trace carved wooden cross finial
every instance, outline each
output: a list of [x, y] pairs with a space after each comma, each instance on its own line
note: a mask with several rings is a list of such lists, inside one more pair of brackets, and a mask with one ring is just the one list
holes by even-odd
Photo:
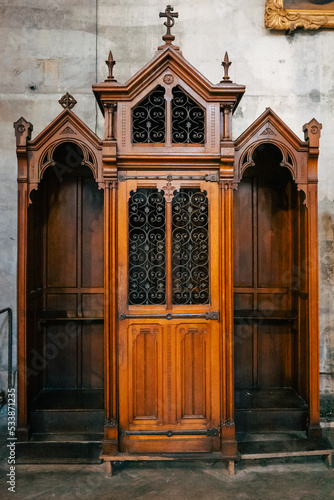
[[71, 95], [67, 92], [66, 94], [62, 96], [60, 100], [58, 101], [64, 109], [72, 109], [75, 105], [77, 102], [72, 95]]
[[114, 61], [111, 50], [109, 53], [108, 59], [105, 62], [108, 68], [109, 72], [109, 74], [106, 80], [104, 81], [112, 81], [116, 82], [117, 81], [113, 75], [113, 68], [116, 63], [116, 61]]
[[167, 21], [163, 24], [167, 27], [167, 31], [166, 34], [162, 38], [165, 42], [167, 44], [171, 44], [171, 42], [175, 39], [175, 35], [171, 35], [171, 29], [174, 25], [175, 23], [174, 18], [178, 18], [179, 13], [175, 12], [173, 12], [174, 8], [170, 5], [167, 5], [164, 13], [162, 12], [159, 13], [159, 17], [167, 17]]
[[229, 75], [228, 76], [229, 67], [231, 66], [232, 62], [229, 61], [229, 59], [227, 51], [226, 50], [224, 60], [221, 64], [224, 68], [224, 76], [222, 81], [221, 79], [221, 83], [225, 82], [229, 82], [231, 81]]

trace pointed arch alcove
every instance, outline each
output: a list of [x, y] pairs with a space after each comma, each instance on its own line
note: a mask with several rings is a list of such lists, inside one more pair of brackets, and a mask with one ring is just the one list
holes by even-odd
[[317, 151], [321, 126], [315, 120], [304, 126], [307, 139], [310, 131], [314, 139], [312, 151], [310, 141], [300, 141], [269, 107], [236, 141], [236, 161], [234, 179], [234, 284], [236, 427], [237, 432], [288, 431], [307, 431], [310, 436], [322, 434], [319, 425], [318, 340], [317, 223], [316, 180], [313, 161]]
[[104, 412], [103, 394], [104, 386], [104, 326], [104, 192], [101, 188], [101, 167], [102, 143], [78, 117], [67, 107], [55, 120], [34, 139], [30, 140], [31, 125], [21, 118], [15, 125], [19, 157], [19, 224], [18, 279], [18, 358], [19, 362], [18, 393], [20, 402], [18, 416], [18, 435], [20, 440], [34, 439], [38, 436], [58, 435], [69, 433], [75, 442], [75, 434], [86, 432], [102, 436]]

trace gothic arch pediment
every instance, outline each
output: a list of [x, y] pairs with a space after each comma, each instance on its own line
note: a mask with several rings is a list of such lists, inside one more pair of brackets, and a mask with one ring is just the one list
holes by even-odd
[[253, 164], [252, 156], [256, 148], [263, 144], [272, 144], [278, 147], [282, 154], [282, 161], [281, 166], [289, 169], [293, 178], [299, 189], [304, 189], [308, 181], [308, 158], [309, 146], [308, 142], [302, 141], [283, 121], [271, 108], [267, 108], [264, 113], [257, 118], [235, 141], [236, 154], [235, 155], [234, 186], [237, 187], [246, 168]]
[[26, 175], [29, 187], [29, 193], [38, 188], [39, 183], [45, 171], [52, 163], [52, 153], [58, 145], [66, 142], [75, 144], [81, 148], [84, 153], [84, 157], [87, 165], [91, 170], [96, 181], [102, 186], [102, 142], [94, 132], [70, 109], [67, 107], [32, 140], [30, 139], [32, 126], [22, 118], [14, 124], [16, 131], [17, 144], [19, 145], [22, 141], [24, 136], [27, 138], [26, 145], [28, 164]]
[[156, 55], [142, 68], [123, 85], [115, 80], [107, 81], [92, 86], [96, 98], [103, 113], [104, 113], [103, 102], [108, 100], [117, 101], [132, 101], [147, 88], [151, 87], [154, 81], [169, 73], [179, 78], [205, 101], [218, 101], [225, 100], [234, 102], [234, 107], [236, 107], [245, 91], [245, 86], [234, 84], [233, 82], [215, 85], [210, 82], [183, 57], [182, 53], [174, 48], [168, 46], [161, 51], [157, 51]]
[[[110, 117], [105, 120], [113, 130], [109, 133], [108, 138], [117, 140], [117, 154], [123, 157], [132, 158], [146, 157], [153, 154], [161, 158], [165, 155], [175, 155], [184, 154], [194, 156], [198, 154], [198, 144], [188, 143], [192, 141], [181, 141], [176, 145], [172, 138], [171, 123], [171, 104], [175, 88], [178, 87], [204, 111], [204, 139], [201, 145], [202, 154], [215, 155], [218, 159], [221, 155], [220, 140], [220, 116], [222, 107], [226, 106], [233, 112], [245, 91], [245, 86], [235, 84], [227, 77], [215, 85], [210, 82], [189, 63], [175, 46], [167, 45], [158, 50], [152, 60], [148, 63], [124, 84], [117, 82], [111, 71], [109, 77], [102, 83], [93, 85], [93, 90], [98, 103], [104, 115]], [[165, 136], [153, 150], [149, 140], [134, 145], [133, 136], [133, 110], [135, 106], [147, 97], [158, 87], [164, 89], [164, 98], [166, 102]], [[110, 52], [107, 64], [112, 67], [115, 63]], [[223, 63], [230, 65], [230, 61]]]

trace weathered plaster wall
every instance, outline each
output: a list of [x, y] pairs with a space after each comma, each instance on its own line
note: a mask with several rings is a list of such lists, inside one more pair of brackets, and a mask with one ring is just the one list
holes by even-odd
[[[0, 187], [0, 292], [0, 308], [9, 305], [15, 308], [16, 228], [16, 166], [14, 132], [12, 123], [22, 116], [34, 124], [34, 138], [61, 110], [57, 100], [68, 90], [79, 101], [74, 111], [94, 130], [102, 134], [102, 120], [96, 107], [91, 88], [92, 84], [106, 77], [105, 60], [111, 48], [117, 62], [114, 73], [118, 81], [124, 82], [151, 59], [165, 31], [158, 13], [166, 8], [163, 0], [147, 0], [143, 3], [135, 0], [35, 0], [1, 0], [0, 39], [2, 50], [0, 101], [1, 130]], [[264, 0], [209, 0], [174, 0], [174, 9], [180, 14], [173, 31], [184, 56], [213, 83], [220, 81], [222, 74], [221, 62], [227, 49], [233, 62], [230, 73], [233, 81], [246, 85], [247, 91], [234, 117], [234, 137], [238, 136], [268, 105], [302, 138], [302, 125], [314, 117], [323, 123], [319, 169], [320, 298], [321, 358], [321, 386], [323, 394], [334, 394], [334, 189], [333, 163], [334, 147], [332, 138], [334, 113], [334, 31], [298, 32], [290, 36], [282, 32], [270, 32], [264, 28]], [[0, 385], [5, 388], [6, 372], [6, 330], [4, 318], [0, 318]]]

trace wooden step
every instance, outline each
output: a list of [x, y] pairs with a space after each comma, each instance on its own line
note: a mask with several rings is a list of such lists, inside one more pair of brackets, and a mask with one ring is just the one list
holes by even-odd
[[306, 429], [306, 425], [308, 413], [308, 407], [304, 400], [292, 388], [275, 388], [253, 389], [236, 390], [235, 401], [235, 423], [237, 432], [273, 432], [302, 431]]
[[103, 391], [99, 390], [45, 390], [40, 392], [33, 402], [30, 413], [30, 423], [33, 433], [60, 433], [64, 432], [75, 433], [99, 433], [103, 432], [104, 413], [103, 406]]
[[320, 438], [313, 440], [305, 439], [293, 439], [271, 440], [258, 441], [256, 440], [238, 442], [238, 449], [241, 459], [248, 460], [274, 458], [284, 458], [310, 456], [327, 456], [330, 468], [332, 465], [332, 455], [334, 451], [330, 442], [325, 438]]
[[84, 464], [101, 463], [100, 454], [101, 456], [103, 434], [86, 435], [68, 434], [43, 434], [33, 435], [30, 441], [25, 443], [21, 442], [16, 442], [16, 455], [18, 464], [34, 464], [38, 463], [61, 464], [61, 463]]

